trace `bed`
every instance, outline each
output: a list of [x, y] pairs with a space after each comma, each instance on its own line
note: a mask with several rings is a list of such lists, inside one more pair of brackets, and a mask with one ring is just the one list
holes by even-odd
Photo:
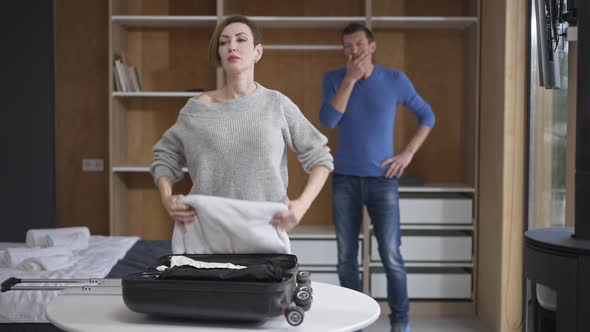
[[[141, 240], [136, 237], [117, 237], [91, 236], [88, 248], [78, 253], [76, 263], [70, 267], [54, 271], [24, 271], [11, 268], [0, 267], [0, 282], [12, 277], [33, 279], [35, 278], [74, 278], [78, 279], [95, 278], [121, 278], [129, 274], [141, 271], [153, 263], [160, 256], [171, 254], [171, 241], [151, 241]], [[61, 330], [48, 323], [45, 317], [45, 305], [59, 295], [60, 291], [9, 291], [0, 294], [0, 330], [12, 332], [53, 332]], [[25, 246], [25, 243], [0, 243], [0, 249], [18, 246]]]

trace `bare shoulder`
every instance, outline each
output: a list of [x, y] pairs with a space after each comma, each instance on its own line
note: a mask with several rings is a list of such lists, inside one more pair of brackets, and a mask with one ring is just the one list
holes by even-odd
[[193, 97], [193, 99], [202, 102], [213, 102], [214, 99], [212, 95], [215, 91], [208, 91], [202, 93], [197, 96]]
[[193, 98], [198, 101], [208, 103], [221, 103], [225, 101], [221, 91], [219, 90], [214, 90], [210, 91], [204, 92], [203, 93]]

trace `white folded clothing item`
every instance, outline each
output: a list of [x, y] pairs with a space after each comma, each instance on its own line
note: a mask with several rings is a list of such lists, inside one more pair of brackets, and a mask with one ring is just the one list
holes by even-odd
[[76, 257], [65, 255], [58, 255], [54, 256], [32, 257], [24, 260], [15, 267], [20, 270], [29, 271], [53, 271], [63, 269], [71, 266], [78, 261]]
[[69, 248], [73, 250], [83, 250], [88, 248], [89, 240], [90, 237], [80, 231], [75, 233], [67, 234], [46, 234], [46, 241], [49, 245], [49, 247], [65, 247]]
[[6, 267], [15, 267], [25, 260], [29, 258], [34, 258], [52, 256], [73, 256], [72, 250], [68, 248], [63, 247], [33, 248], [22, 247], [18, 248], [8, 248], [4, 250], [3, 255], [2, 261]]
[[172, 253], [177, 254], [226, 254], [236, 253], [240, 254], [253, 253], [290, 253], [290, 241], [285, 230], [277, 228], [270, 223], [274, 215], [289, 210], [285, 204], [274, 202], [260, 202], [201, 195], [189, 195], [181, 199], [181, 203], [191, 206], [195, 209], [197, 216], [193, 222], [185, 223], [185, 229], [177, 223], [174, 228], [172, 239]]
[[63, 227], [61, 228], [35, 229], [31, 229], [27, 231], [26, 238], [26, 243], [28, 247], [47, 247], [51, 246], [47, 237], [47, 235], [57, 236], [64, 235], [79, 234], [87, 239], [91, 236], [88, 227]]
[[157, 267], [156, 269], [161, 272], [169, 268], [176, 266], [192, 266], [199, 269], [243, 269], [248, 268], [245, 266], [232, 264], [231, 263], [206, 262], [194, 260], [185, 256], [172, 256], [170, 262], [170, 267], [163, 265]]

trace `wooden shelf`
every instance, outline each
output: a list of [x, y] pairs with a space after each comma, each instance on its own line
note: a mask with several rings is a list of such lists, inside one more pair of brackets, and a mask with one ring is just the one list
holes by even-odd
[[[113, 166], [112, 168], [112, 172], [115, 173], [149, 173], [151, 167], [147, 166]], [[183, 168], [183, 170], [186, 174], [188, 172], [188, 168]]]
[[158, 16], [136, 15], [117, 15], [111, 17], [111, 21], [125, 27], [131, 27], [135, 28], [144, 27], [153, 27], [157, 28], [174, 27], [215, 27], [217, 20], [217, 16], [163, 16], [165, 15]]
[[277, 50], [281, 51], [286, 50], [286, 51], [293, 50], [299, 50], [322, 51], [342, 51], [342, 45], [271, 45], [273, 44], [267, 45], [265, 43], [264, 48], [265, 51], [270, 50]]
[[423, 16], [408, 17], [386, 16], [374, 16], [372, 19], [373, 28], [376, 29], [464, 29], [479, 22], [477, 17], [431, 17]]
[[402, 193], [474, 193], [475, 189], [472, 187], [463, 185], [443, 184], [439, 185], [433, 184], [427, 184], [424, 186], [399, 186], [399, 192]]
[[127, 92], [116, 91], [112, 92], [112, 97], [190, 97], [188, 98], [200, 95], [203, 92], [176, 92], [172, 91], [168, 92], [155, 92], [157, 91], [150, 92], [146, 91], [138, 92]]
[[248, 18], [255, 22], [259, 26], [262, 28], [274, 28], [278, 29], [283, 28], [302, 28], [306, 29], [315, 28], [323, 28], [342, 29], [342, 27], [351, 22], [365, 23], [365, 17], [359, 16], [340, 17], [334, 16], [335, 17], [327, 16], [292, 16], [249, 16]]
[[[418, 16], [409, 17], [405, 16], [373, 16], [371, 20], [374, 28], [407, 29], [463, 29], [477, 23], [477, 17]], [[359, 16], [338, 17], [324, 16], [249, 16], [260, 28], [271, 28], [275, 29], [290, 28], [327, 28], [340, 29], [345, 25], [351, 22], [365, 23], [365, 17]], [[112, 22], [127, 27], [155, 27], [159, 28], [172, 27], [214, 27], [217, 22], [217, 16], [195, 16], [137, 15], [118, 15], [112, 17]]]

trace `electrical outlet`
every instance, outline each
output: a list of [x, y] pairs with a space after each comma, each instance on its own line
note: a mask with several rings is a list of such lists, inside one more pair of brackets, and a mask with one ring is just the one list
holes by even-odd
[[82, 168], [83, 172], [102, 172], [104, 169], [104, 160], [102, 159], [83, 159], [82, 162]]

